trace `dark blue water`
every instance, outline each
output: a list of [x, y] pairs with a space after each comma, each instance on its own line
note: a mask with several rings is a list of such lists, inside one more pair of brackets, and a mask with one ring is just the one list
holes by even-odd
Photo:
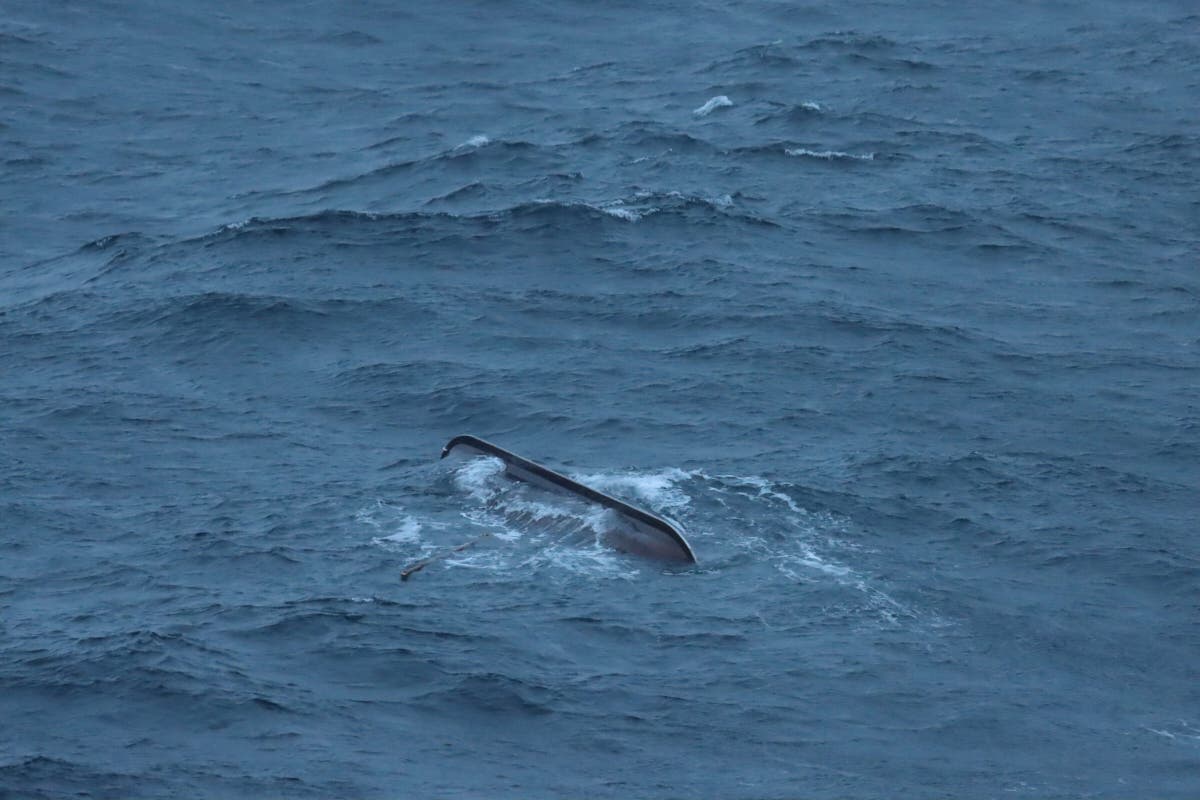
[[[0, 797], [886, 798], [1197, 798], [1200, 790], [1200, 22], [1193, 2], [925, 3], [172, 3], [0, 3]], [[594, 540], [586, 510], [498, 479], [490, 462], [439, 463], [441, 444], [469, 431], [681, 522], [700, 560], [688, 570], [614, 553]], [[485, 533], [493, 535], [400, 583], [406, 564]]]

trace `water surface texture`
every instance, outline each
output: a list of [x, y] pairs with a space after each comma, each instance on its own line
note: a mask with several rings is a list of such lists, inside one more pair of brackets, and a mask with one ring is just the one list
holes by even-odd
[[[719, 2], [53, 2], [5, 0], [0, 14], [0, 798], [1193, 798], [1200, 793], [1200, 20], [1193, 2], [827, 3]], [[594, 510], [502, 479], [493, 460], [439, 462], [444, 441], [471, 432], [683, 525], [700, 562], [692, 569], [646, 561], [604, 548]], [[486, 533], [481, 541], [399, 582], [405, 565]]]

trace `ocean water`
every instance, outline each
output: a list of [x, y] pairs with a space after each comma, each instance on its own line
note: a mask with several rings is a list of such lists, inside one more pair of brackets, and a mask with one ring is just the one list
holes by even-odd
[[[0, 6], [0, 798], [1198, 798], [1200, 790], [1200, 19], [1194, 2], [856, 3], [704, 2], [196, 3], [4, 1]], [[602, 547], [591, 510], [500, 479], [492, 461], [439, 462], [443, 442], [471, 432], [681, 523], [699, 559], [691, 569], [638, 559]], [[401, 583], [404, 566], [483, 535]]]

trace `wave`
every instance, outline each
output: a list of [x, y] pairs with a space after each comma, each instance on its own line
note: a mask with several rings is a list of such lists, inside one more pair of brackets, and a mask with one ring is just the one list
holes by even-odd
[[306, 326], [311, 318], [330, 316], [318, 304], [290, 297], [214, 291], [173, 297], [149, 311], [153, 322], [173, 324], [186, 331], [209, 330], [221, 330], [216, 324], [223, 320], [247, 320], [276, 328], [292, 322]]
[[787, 156], [806, 158], [828, 161], [873, 161], [876, 153], [854, 154], [832, 150], [816, 151], [803, 148], [786, 148], [784, 151]]
[[247, 681], [226, 649], [184, 634], [135, 629], [80, 638], [73, 642], [69, 658], [60, 653], [44, 653], [34, 658], [15, 660], [21, 671], [14, 682], [37, 691], [47, 691], [59, 696], [71, 696], [84, 703], [97, 694], [122, 699], [131, 697], [154, 698], [157, 702], [186, 704], [194, 708], [198, 703], [206, 714], [221, 708], [242, 714], [247, 706], [284, 710], [282, 705], [263, 696], [259, 686]]
[[[520, 160], [535, 161], [540, 153], [543, 158], [557, 163], [556, 146], [545, 146], [522, 140], [494, 140], [482, 134], [470, 137], [456, 146], [424, 156], [392, 162], [358, 174], [332, 178], [310, 187], [281, 193], [281, 196], [324, 195], [334, 190], [349, 187], [358, 187], [380, 181], [391, 181], [404, 174], [420, 170], [450, 166], [477, 166], [479, 161], [484, 159], [495, 160], [510, 167]], [[393, 137], [364, 148], [370, 150], [385, 149], [398, 140]]]
[[827, 109], [819, 103], [814, 101], [805, 101], [798, 103], [768, 102], [770, 110], [755, 117], [754, 124], [762, 125], [777, 121], [792, 123], [803, 123], [819, 115], [826, 113]]
[[36, 41], [23, 36], [5, 31], [0, 31], [0, 47], [9, 48], [14, 48], [20, 46], [27, 47], [36, 46]]
[[[579, 222], [615, 219], [624, 222], [635, 222], [654, 215], [681, 215], [697, 211], [715, 212], [721, 216], [762, 224], [773, 224], [768, 220], [736, 212], [733, 195], [703, 196], [672, 191], [662, 192], [640, 191], [629, 197], [603, 201], [535, 199], [497, 210], [461, 215], [437, 211], [420, 211], [380, 213], [348, 210], [326, 210], [306, 215], [278, 218], [251, 218], [224, 226], [217, 231], [194, 240], [200, 243], [247, 237], [277, 237], [311, 232], [379, 226], [424, 228], [435, 224], [491, 223], [563, 220]], [[471, 192], [478, 190], [470, 185], [461, 189]]]
[[748, 70], [757, 73], [764, 69], [793, 70], [803, 62], [794, 52], [794, 48], [784, 45], [781, 39], [773, 42], [758, 44], [736, 50], [730, 55], [711, 62], [700, 70], [701, 74], [716, 72], [728, 72], [732, 70]]
[[0, 784], [5, 785], [5, 797], [9, 796], [8, 790], [13, 790], [13, 796], [32, 798], [44, 798], [68, 796], [132, 796], [148, 791], [170, 794], [162, 777], [147, 775], [145, 771], [119, 772], [83, 762], [36, 755], [28, 755], [0, 764]]
[[469, 672], [451, 676], [447, 679], [450, 684], [426, 692], [414, 698], [415, 703], [443, 713], [461, 714], [467, 711], [474, 715], [498, 714], [509, 720], [515, 716], [541, 716], [552, 713], [563, 705], [559, 692], [540, 684], [493, 672]]
[[[296, 343], [316, 341], [354, 327], [361, 319], [400, 314], [416, 319], [426, 318], [432, 323], [431, 310], [406, 297], [337, 298], [325, 299], [280, 294], [212, 290], [208, 291], [185, 291], [163, 297], [145, 296], [142, 292], [124, 293], [117, 305], [110, 304], [92, 324], [107, 330], [120, 329], [140, 343], [156, 342], [187, 354], [188, 358], [213, 356], [220, 352], [228, 359], [239, 353], [244, 363], [273, 363], [276, 359], [290, 357]], [[153, 291], [153, 281], [146, 291]], [[217, 282], [211, 276], [207, 283]]]
[[[477, 205], [489, 195], [488, 184], [475, 180], [425, 202], [425, 209], [384, 212], [334, 208], [287, 216], [267, 217], [253, 216], [223, 225], [206, 233], [172, 240], [148, 237], [136, 232], [112, 234], [84, 244], [72, 253], [38, 261], [7, 275], [9, 290], [0, 306], [10, 308], [60, 292], [122, 278], [145, 284], [153, 279], [200, 287], [226, 269], [220, 260], [204, 259], [214, 267], [182, 266], [197, 249], [251, 245], [261, 251], [277, 254], [288, 240], [320, 239], [335, 247], [385, 245], [418, 239], [439, 242], [456, 235], [476, 237], [501, 227], [515, 226], [518, 230], [594, 228], [598, 225], [676, 220], [696, 224], [728, 223], [778, 227], [778, 223], [749, 211], [741, 201], [748, 198], [740, 193], [706, 195], [676, 191], [640, 190], [612, 198], [537, 198], [498, 208], [459, 213], [447, 210], [457, 204]], [[530, 185], [558, 192], [577, 191], [578, 175], [551, 175]]]
[[441, 195], [429, 199], [424, 202], [426, 206], [442, 203], [450, 203], [465, 200], [482, 198], [487, 195], [488, 185], [480, 181], [473, 181]]
[[727, 153], [739, 157], [796, 158], [826, 162], [844, 167], [859, 164], [863, 164], [892, 157], [881, 156], [876, 152], [854, 153], [836, 150], [820, 150], [791, 145], [787, 142], [775, 141], [761, 144], [748, 145], [733, 148]]
[[453, 152], [470, 149], [477, 149], [489, 145], [492, 141], [488, 136], [480, 134], [472, 137], [456, 147]]
[[982, 234], [989, 232], [1001, 238], [998, 243], [1036, 247], [1033, 243], [1011, 232], [992, 219], [965, 209], [957, 209], [933, 203], [923, 203], [884, 209], [851, 209], [814, 215], [823, 223], [840, 230], [866, 234], [920, 234], [970, 233], [966, 240], [978, 247]]
[[941, 69], [938, 65], [921, 59], [907, 58], [884, 58], [856, 53], [850, 53], [844, 57], [850, 61], [865, 64], [881, 71], [926, 72]]
[[875, 34], [866, 34], [851, 30], [827, 33], [806, 40], [797, 46], [801, 49], [825, 49], [855, 52], [877, 52], [896, 49], [899, 45], [897, 41], [886, 36]]
[[1019, 79], [1032, 83], [1046, 83], [1063, 84], [1079, 79], [1083, 74], [1069, 70], [1049, 68], [1040, 68], [1020, 67], [1013, 70]]
[[719, 95], [711, 98], [701, 106], [693, 110], [693, 115], [699, 117], [707, 116], [717, 109], [721, 108], [732, 107], [733, 105], [732, 101], [725, 95]]
[[379, 500], [371, 506], [360, 510], [355, 516], [356, 522], [374, 529], [380, 534], [372, 539], [373, 544], [388, 547], [406, 547], [421, 542], [423, 529], [427, 527], [420, 519], [408, 513], [401, 507]]
[[635, 193], [632, 198], [616, 201], [608, 207], [615, 205], [632, 208], [644, 208], [645, 212], [638, 212], [643, 216], [659, 213], [681, 215], [691, 211], [706, 212], [718, 215], [722, 218], [734, 219], [758, 225], [776, 226], [775, 222], [739, 210], [738, 201], [745, 197], [741, 193], [710, 196], [687, 194], [675, 191], [661, 192], [642, 191]]
[[137, 232], [124, 232], [110, 235], [85, 243], [72, 252], [36, 261], [2, 276], [5, 284], [5, 291], [0, 297], [0, 309], [15, 309], [64, 297], [84, 291], [107, 275], [134, 261], [158, 242]]
[[752, 71], [757, 74], [765, 70], [793, 71], [819, 60], [827, 58], [826, 53], [835, 53], [847, 58], [883, 58], [884, 54], [896, 51], [901, 46], [894, 40], [880, 35], [866, 34], [853, 31], [838, 31], [824, 34], [796, 42], [786, 42], [782, 39], [754, 45], [736, 50], [731, 55], [712, 61], [700, 70], [701, 74], [715, 72]]
[[376, 212], [342, 209], [325, 209], [310, 213], [278, 217], [251, 217], [224, 225], [214, 231], [176, 242], [175, 246], [184, 248], [217, 246], [261, 242], [274, 251], [283, 240], [313, 237], [328, 239], [337, 238], [337, 243], [343, 245], [368, 244], [401, 234], [432, 235], [446, 226], [453, 226], [472, 218], [436, 210], [385, 212]]
[[637, 120], [622, 123], [614, 128], [590, 134], [582, 140], [591, 143], [600, 143], [613, 142], [624, 148], [652, 148], [674, 152], [720, 152], [720, 148], [708, 141], [691, 133], [679, 130], [671, 126], [644, 120]]
[[1200, 136], [1194, 135], [1174, 133], [1163, 135], [1143, 135], [1138, 137], [1138, 141], [1123, 148], [1122, 152], [1137, 155], [1160, 156], [1159, 164], [1180, 164], [1195, 163], [1200, 160]]
[[316, 41], [324, 43], [347, 46], [355, 48], [383, 44], [383, 40], [370, 34], [357, 30], [351, 30], [340, 33], [330, 33], [319, 36]]
[[1191, 722], [1185, 719], [1177, 718], [1154, 723], [1153, 727], [1149, 724], [1141, 726], [1143, 731], [1168, 740], [1173, 743], [1192, 747], [1200, 748], [1200, 722]]
[[731, 194], [712, 197], [690, 195], [675, 191], [665, 192], [641, 191], [629, 197], [596, 203], [573, 201], [543, 201], [533, 204], [526, 204], [513, 209], [514, 214], [523, 208], [527, 211], [544, 210], [546, 206], [561, 208], [578, 208], [612, 217], [625, 222], [637, 222], [645, 218], [655, 216], [686, 216], [690, 214], [707, 212], [729, 217], [740, 217], [745, 220], [763, 224], [772, 224], [767, 221], [753, 216], [740, 214], [733, 209], [735, 204]]
[[572, 474], [576, 480], [618, 497], [624, 497], [636, 503], [644, 503], [656, 508], [677, 513], [687, 508], [691, 502], [689, 496], [680, 488], [680, 484], [698, 474], [676, 468], [668, 468], [657, 471], [643, 472], [616, 472]]

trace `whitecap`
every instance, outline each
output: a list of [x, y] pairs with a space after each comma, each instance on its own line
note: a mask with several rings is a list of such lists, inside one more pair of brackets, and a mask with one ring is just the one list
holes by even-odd
[[461, 568], [495, 572], [506, 572], [509, 568], [510, 555], [499, 549], [484, 549], [467, 551], [442, 559], [442, 563], [449, 568]]
[[619, 199], [596, 204], [580, 201], [562, 201], [543, 198], [537, 198], [531, 201], [532, 205], [565, 208], [584, 208], [602, 213], [627, 222], [637, 222], [643, 217], [658, 211], [659, 209], [652, 207], [637, 209], [626, 206], [624, 200]]
[[639, 499], [655, 507], [676, 510], [687, 507], [691, 501], [689, 496], [678, 488], [677, 484], [697, 474], [676, 468], [668, 468], [661, 471], [637, 473], [604, 473], [574, 476], [580, 482], [606, 493], [628, 496]]
[[733, 105], [732, 101], [725, 95], [719, 95], [713, 97], [701, 106], [693, 111], [693, 114], [698, 117], [706, 116], [716, 109], [724, 107], [729, 107]]
[[419, 541], [420, 537], [421, 527], [420, 521], [412, 517], [407, 517], [392, 534], [378, 538], [380, 542], [400, 543], [409, 543]]
[[755, 496], [738, 490], [734, 493], [749, 499], [767, 498], [779, 501], [785, 505], [791, 512], [798, 515], [806, 516], [810, 513], [798, 504], [788, 495], [777, 490], [772, 482], [762, 476], [743, 476], [725, 475], [709, 476], [698, 472], [700, 477], [710, 480], [714, 479], [725, 482], [744, 485], [756, 490]]
[[481, 501], [486, 501], [500, 489], [493, 479], [505, 471], [505, 464], [500, 458], [484, 457], [469, 460], [455, 471], [454, 480], [455, 484], [475, 499]]
[[1188, 744], [1195, 743], [1200, 745], [1200, 726], [1181, 719], [1173, 723], [1168, 723], [1158, 727], [1142, 726], [1146, 731], [1170, 740]]
[[785, 150], [785, 155], [796, 157], [802, 157], [818, 159], [830, 161], [839, 160], [873, 161], [875, 157], [875, 153], [859, 154], [854, 154], [838, 151], [815, 151], [802, 148], [790, 148]]
[[543, 566], [550, 566], [565, 573], [593, 577], [614, 578], [628, 580], [638, 577], [640, 573], [631, 560], [604, 546], [597, 540], [588, 545], [554, 543], [541, 549], [520, 565], [535, 568]]
[[611, 206], [602, 206], [598, 209], [609, 215], [630, 222], [636, 222], [642, 218], [643, 214], [628, 208], [623, 207], [619, 205], [613, 205]]
[[[800, 545], [800, 553], [785, 554], [778, 557], [776, 568], [789, 578], [796, 579], [802, 577], [791, 567], [798, 566], [828, 574], [836, 578], [842, 578], [853, 575], [853, 571], [845, 565], [823, 558], [808, 545]], [[863, 589], [860, 583], [855, 588]]]
[[480, 134], [472, 137], [458, 146], [456, 149], [471, 149], [483, 147], [491, 143], [490, 137]]

